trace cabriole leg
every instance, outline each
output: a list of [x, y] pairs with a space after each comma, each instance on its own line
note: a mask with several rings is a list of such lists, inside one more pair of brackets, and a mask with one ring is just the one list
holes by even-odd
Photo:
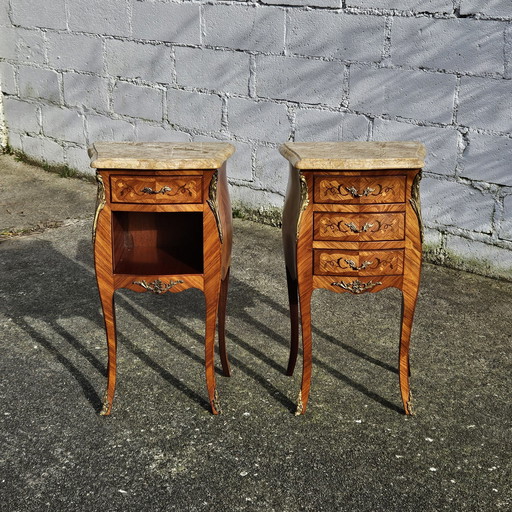
[[290, 341], [290, 350], [288, 366], [285, 374], [289, 376], [293, 375], [297, 359], [299, 342], [299, 318], [298, 295], [297, 279], [292, 278], [287, 267], [286, 269], [287, 283], [289, 304], [291, 336]]
[[207, 388], [211, 409], [213, 414], [220, 414], [220, 409], [218, 395], [216, 388], [214, 361], [214, 351], [215, 331], [218, 308], [219, 304], [221, 282], [220, 277], [216, 278], [210, 278], [208, 284], [205, 288], [206, 315], [205, 328], [205, 367]]
[[399, 380], [401, 396], [405, 413], [409, 415], [413, 414], [412, 405], [412, 398], [410, 390], [410, 369], [409, 354], [410, 340], [413, 320], [418, 290], [418, 287], [409, 286], [409, 288], [402, 291], [402, 315], [400, 341], [399, 354]]
[[224, 375], [229, 377], [231, 375], [229, 362], [227, 354], [225, 338], [225, 327], [226, 313], [227, 299], [229, 280], [230, 269], [229, 267], [224, 278], [221, 282], [218, 316], [218, 327], [219, 349], [222, 367]]
[[310, 285], [305, 292], [300, 291], [300, 310], [302, 330], [303, 352], [303, 367], [301, 387], [298, 398], [296, 415], [304, 414], [306, 410], [308, 401], [311, 382], [312, 364], [312, 341], [311, 318], [311, 305], [312, 289]]
[[112, 408], [115, 391], [116, 381], [116, 365], [117, 345], [114, 296], [114, 290], [104, 286], [100, 288], [100, 298], [102, 306], [106, 332], [108, 348], [107, 379], [107, 388], [104, 396], [102, 408], [100, 414], [103, 415], [110, 415]]

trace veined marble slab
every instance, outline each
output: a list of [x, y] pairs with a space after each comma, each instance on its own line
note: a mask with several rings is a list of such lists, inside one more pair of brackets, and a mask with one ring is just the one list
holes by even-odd
[[95, 142], [89, 150], [89, 155], [91, 159], [91, 167], [105, 169], [124, 169], [159, 170], [182, 169], [215, 169], [221, 167], [226, 160], [234, 153], [235, 149], [233, 145], [221, 142], [205, 143], [201, 142], [191, 143], [149, 142]]
[[418, 142], [408, 142], [398, 141], [396, 142], [307, 142], [287, 143], [280, 146], [279, 152], [297, 169], [336, 170], [387, 169], [423, 168], [426, 151], [424, 145]]

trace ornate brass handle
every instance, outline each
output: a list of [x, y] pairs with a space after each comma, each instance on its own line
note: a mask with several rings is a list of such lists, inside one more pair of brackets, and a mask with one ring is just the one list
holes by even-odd
[[166, 292], [176, 285], [184, 282], [181, 280], [171, 281], [167, 284], [158, 279], [154, 281], [149, 283], [144, 280], [138, 281], [133, 281], [132, 285], [133, 284], [139, 285], [146, 290], [157, 294], [161, 294]]
[[344, 259], [344, 260], [351, 269], [355, 271], [358, 271], [366, 269], [369, 266], [373, 264], [373, 262], [371, 261], [365, 261], [359, 266], [355, 265], [357, 264], [352, 260], [348, 259]]
[[366, 187], [360, 194], [358, 191], [355, 187], [351, 186], [352, 187], [345, 187], [348, 192], [355, 198], [366, 196], [369, 196], [373, 191], [374, 193], [375, 189], [370, 187]]
[[165, 186], [158, 190], [153, 190], [152, 188], [148, 187], [144, 187], [142, 190], [143, 193], [154, 195], [159, 194], [164, 194], [172, 190], [171, 187]]
[[332, 286], [336, 286], [353, 293], [358, 294], [371, 289], [374, 287], [382, 284], [382, 282], [377, 282], [369, 281], [365, 284], [357, 279], [352, 282], [346, 284], [344, 281], [334, 282], [331, 283]]
[[371, 228], [375, 225], [372, 223], [368, 223], [370, 222], [365, 223], [361, 229], [357, 228], [357, 227], [354, 223], [350, 222], [351, 223], [345, 223], [346, 226], [354, 233], [359, 233], [369, 231], [367, 230]]

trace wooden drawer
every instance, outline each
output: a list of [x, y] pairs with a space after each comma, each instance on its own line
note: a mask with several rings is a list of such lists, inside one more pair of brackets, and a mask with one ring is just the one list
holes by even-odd
[[202, 176], [142, 176], [136, 177], [130, 176], [116, 175], [110, 177], [111, 189], [111, 202], [116, 203], [170, 204], [179, 203], [202, 203]]
[[316, 249], [314, 252], [314, 275], [323, 275], [366, 276], [389, 275], [401, 275], [403, 272], [403, 250], [352, 251], [321, 249]]
[[400, 176], [315, 176], [314, 181], [314, 202], [319, 203], [364, 204], [371, 203], [405, 203], [406, 176]]
[[314, 212], [314, 240], [359, 241], [367, 241], [404, 240], [405, 216], [405, 212], [389, 213], [346, 213]]

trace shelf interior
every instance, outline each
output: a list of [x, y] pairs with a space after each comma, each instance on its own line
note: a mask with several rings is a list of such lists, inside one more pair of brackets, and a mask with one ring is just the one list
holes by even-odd
[[114, 273], [119, 274], [142, 275], [156, 275], [203, 274], [203, 229], [202, 212], [146, 212], [114, 211], [113, 216], [113, 243]]

